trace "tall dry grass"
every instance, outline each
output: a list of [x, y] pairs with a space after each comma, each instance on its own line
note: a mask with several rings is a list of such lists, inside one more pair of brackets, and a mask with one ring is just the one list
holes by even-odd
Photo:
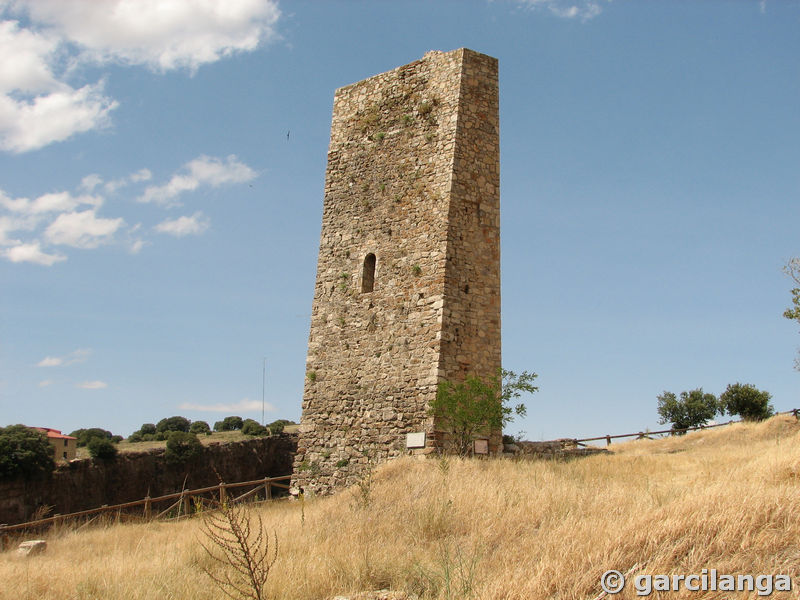
[[[760, 424], [740, 424], [658, 441], [645, 440], [612, 446], [615, 454], [565, 462], [517, 462], [509, 460], [398, 460], [379, 468], [370, 486], [347, 490], [333, 497], [269, 504], [256, 508], [268, 529], [276, 531], [280, 550], [267, 587], [273, 598], [300, 600], [322, 599], [355, 591], [388, 588], [414, 593], [423, 598], [493, 599], [594, 598], [600, 593], [599, 576], [608, 569], [627, 570], [637, 563], [645, 565], [640, 573], [700, 573], [704, 567], [732, 574], [797, 574], [800, 566], [800, 425], [791, 417], [780, 416]], [[113, 526], [88, 531], [54, 533], [46, 554], [22, 560], [10, 552], [0, 555], [0, 597], [11, 599], [213, 599], [222, 597], [201, 570], [214, 567], [197, 542], [202, 535], [199, 518], [184, 522]], [[684, 592], [649, 596], [653, 598], [757, 598], [757, 594]], [[616, 598], [635, 598], [635, 590], [630, 586]], [[798, 579], [791, 594], [775, 593], [772, 597], [797, 597]]]

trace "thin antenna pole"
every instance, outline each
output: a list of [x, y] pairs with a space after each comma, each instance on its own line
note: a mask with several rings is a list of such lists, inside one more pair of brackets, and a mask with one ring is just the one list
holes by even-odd
[[266, 366], [266, 360], [265, 356], [263, 360], [262, 381], [262, 425], [265, 425], [265, 388]]

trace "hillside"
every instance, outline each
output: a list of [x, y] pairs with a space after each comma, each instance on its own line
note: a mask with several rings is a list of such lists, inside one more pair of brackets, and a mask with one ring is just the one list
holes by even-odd
[[[722, 574], [797, 574], [800, 558], [800, 423], [781, 415], [761, 424], [740, 424], [658, 441], [645, 440], [611, 446], [615, 453], [568, 462], [493, 460], [397, 460], [378, 469], [371, 483], [325, 498], [281, 502], [256, 508], [268, 529], [277, 531], [279, 553], [268, 587], [273, 598], [311, 600], [386, 588], [417, 594], [421, 598], [534, 599], [543, 598], [594, 598], [600, 593], [599, 576], [610, 568], [625, 572], [639, 562], [639, 574], [690, 574], [713, 568]], [[22, 561], [10, 551], [0, 555], [0, 598], [143, 600], [152, 598], [215, 599], [223, 597], [201, 569], [214, 566], [197, 542], [203, 539], [200, 518], [182, 522], [129, 525], [52, 534], [47, 554]], [[650, 598], [757, 598], [757, 593], [684, 592], [652, 594]], [[636, 598], [636, 590], [630, 585], [617, 598]], [[796, 597], [797, 581], [793, 593], [775, 592], [773, 598]]]

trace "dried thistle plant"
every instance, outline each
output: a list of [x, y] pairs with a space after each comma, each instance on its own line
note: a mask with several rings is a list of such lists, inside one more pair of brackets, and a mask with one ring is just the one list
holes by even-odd
[[208, 514], [201, 527], [207, 543], [200, 542], [201, 546], [212, 559], [226, 568], [219, 574], [203, 567], [204, 571], [226, 596], [234, 600], [241, 598], [256, 600], [266, 600], [264, 589], [272, 567], [277, 559], [278, 547], [277, 534], [273, 531], [273, 540], [271, 545], [269, 535], [265, 533], [261, 517], [257, 516], [257, 524], [252, 519], [252, 514], [241, 505], [225, 504], [220, 511]]

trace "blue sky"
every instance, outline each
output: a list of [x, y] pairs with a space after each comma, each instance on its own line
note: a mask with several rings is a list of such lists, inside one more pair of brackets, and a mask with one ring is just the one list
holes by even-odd
[[468, 47], [500, 59], [503, 360], [506, 369], [537, 371], [540, 391], [528, 400], [528, 416], [508, 429], [535, 440], [657, 429], [656, 395], [701, 387], [717, 395], [737, 380], [771, 391], [777, 410], [799, 407], [800, 374], [792, 368], [800, 341], [797, 325], [782, 318], [791, 286], [781, 267], [800, 251], [796, 225], [800, 220], [800, 1], [497, 0], [492, 2], [272, 2], [265, 0], [183, 1], [0, 1], [0, 426], [19, 422], [65, 430], [98, 426], [126, 435], [145, 423], [176, 414], [212, 422], [230, 414], [261, 419], [262, 361], [267, 358], [266, 419], [298, 419], [321, 219], [325, 164], [334, 89], [421, 58], [426, 51]]

